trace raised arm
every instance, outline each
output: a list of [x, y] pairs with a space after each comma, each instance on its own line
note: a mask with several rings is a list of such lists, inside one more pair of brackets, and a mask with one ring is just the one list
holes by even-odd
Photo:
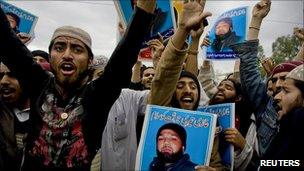
[[1, 8], [0, 9], [0, 51], [1, 61], [13, 72], [14, 72], [19, 82], [23, 85], [30, 95], [33, 95], [33, 93], [39, 93], [43, 86], [45, 80], [49, 78], [49, 75], [37, 64], [34, 61], [31, 53], [27, 48], [20, 40], [15, 33], [11, 28], [5, 14]]
[[212, 61], [204, 60], [200, 68], [199, 74], [198, 75], [198, 79], [200, 82], [204, 90], [210, 99], [211, 98], [212, 98], [214, 94], [215, 94], [217, 90], [217, 86], [214, 80], [213, 75], [213, 68]]
[[301, 42], [301, 46], [299, 51], [297, 55], [293, 60], [304, 60], [304, 28], [300, 28], [296, 27], [295, 29], [294, 27], [294, 34]]
[[249, 33], [248, 37], [249, 41], [241, 44], [233, 45], [232, 48], [240, 59], [240, 73], [242, 86], [248, 99], [256, 111], [261, 105], [265, 103], [268, 98], [266, 91], [266, 86], [262, 79], [258, 66], [258, 59], [257, 54], [258, 44], [258, 40], [257, 40], [261, 24], [263, 19], [268, 13], [270, 9], [271, 4], [270, 0], [263, 0], [257, 3], [253, 9], [251, 22], [249, 28]]
[[162, 54], [165, 48], [163, 42], [163, 38], [161, 37], [158, 39], [154, 39], [149, 41], [148, 43], [150, 50], [151, 48], [151, 53], [153, 65], [154, 69], [156, 69]]
[[200, 23], [207, 17], [212, 14], [208, 12], [204, 13], [205, 0], [199, 0], [197, 1], [193, 1], [185, 2], [183, 9], [183, 13], [180, 15], [178, 27], [175, 33], [172, 37], [164, 51], [156, 69], [156, 74], [153, 80], [152, 84], [151, 95], [150, 93], [149, 103], [153, 104], [160, 105], [168, 106], [174, 93], [179, 76], [182, 69], [182, 65], [185, 60], [187, 50], [187, 46], [184, 42], [192, 29], [196, 30], [200, 28]]
[[258, 39], [258, 37], [262, 21], [265, 16], [269, 13], [271, 5], [271, 1], [269, 0], [262, 0], [256, 4], [253, 9], [252, 14], [251, 22], [250, 22], [248, 34], [248, 40], [251, 40]]
[[133, 83], [137, 83], [141, 81], [140, 71], [142, 66], [142, 62], [141, 61], [137, 61], [133, 67], [132, 72], [131, 82]]
[[92, 136], [86, 135], [87, 144], [91, 145], [89, 150], [94, 150], [100, 147], [101, 138], [104, 127], [106, 125], [108, 114], [113, 104], [119, 96], [123, 87], [128, 87], [131, 81], [132, 69], [133, 66], [137, 60], [138, 54], [145, 37], [149, 30], [153, 16], [152, 14], [155, 8], [155, 0], [137, 0], [138, 7], [136, 7], [132, 18], [120, 42], [115, 49], [107, 65], [103, 74], [97, 79], [89, 84], [86, 90], [86, 96], [83, 103], [87, 106], [85, 111], [87, 114], [83, 121], [83, 127], [84, 131], [89, 132]]
[[[135, 9], [133, 17], [126, 30], [126, 31], [121, 40], [115, 49], [106, 67], [103, 75], [101, 79], [105, 79], [109, 85], [113, 85], [116, 87], [128, 87], [130, 83], [132, 72], [132, 68], [136, 61], [137, 61], [137, 57], [140, 49], [145, 37], [149, 31], [150, 25], [152, 21], [153, 14], [156, 4], [156, 0], [148, 0], [150, 1], [143, 0], [139, 0]], [[98, 79], [96, 82], [98, 83]], [[100, 83], [103, 84], [103, 82]]]
[[188, 71], [197, 76], [198, 74], [198, 63], [197, 58], [199, 42], [201, 36], [204, 31], [205, 26], [202, 23], [201, 26], [198, 30], [194, 31], [193, 29], [190, 34], [191, 34], [191, 42], [188, 53], [187, 52], [186, 63], [184, 70]]

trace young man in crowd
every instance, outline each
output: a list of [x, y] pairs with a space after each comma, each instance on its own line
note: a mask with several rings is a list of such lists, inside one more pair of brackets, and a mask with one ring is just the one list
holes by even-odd
[[44, 51], [40, 50], [35, 50], [33, 51], [32, 52], [32, 53], [34, 61], [38, 63], [42, 68], [48, 71], [51, 71], [49, 60], [50, 57], [48, 53]]
[[273, 105], [273, 98], [277, 93], [280, 89], [282, 80], [284, 79], [288, 72], [303, 62], [286, 62], [281, 64], [274, 68], [271, 78], [275, 85], [273, 89], [274, 92], [272, 97], [267, 95], [267, 89], [266, 85], [261, 77], [258, 67], [258, 59], [257, 54], [258, 50], [258, 36], [260, 28], [263, 18], [267, 15], [270, 10], [271, 3], [270, 0], [262, 0], [255, 5], [252, 12], [252, 16], [249, 28], [248, 37], [248, 41], [240, 44], [233, 45], [232, 48], [236, 54], [240, 59], [240, 74], [241, 82], [244, 93], [248, 99], [250, 104], [253, 108], [253, 111], [256, 117], [257, 133], [259, 145], [260, 155], [263, 156], [272, 141], [279, 130], [279, 126], [277, 123], [277, 113]]
[[[141, 45], [149, 29], [156, 3], [155, 0], [148, 1], [140, 0], [137, 4], [132, 21], [129, 26], [125, 35], [113, 53], [109, 62], [105, 69], [104, 74], [94, 81], [87, 84], [88, 79], [87, 75], [88, 67], [93, 57], [90, 35], [82, 29], [70, 26], [64, 26], [56, 29], [52, 37], [49, 48], [51, 67], [55, 77], [50, 77], [40, 66], [33, 61], [31, 53], [20, 41], [11, 29], [3, 11], [0, 9], [0, 55], [3, 61], [11, 71], [15, 73], [17, 78], [24, 83], [25, 89], [30, 96], [31, 100], [31, 113], [30, 117], [31, 127], [27, 140], [24, 162], [22, 170], [89, 170], [92, 159], [100, 145], [101, 136], [105, 125], [108, 113], [112, 105], [120, 94], [121, 88], [130, 85], [131, 69], [134, 64]], [[131, 43], [133, 48], [128, 48]]]
[[0, 69], [0, 170], [10, 170], [15, 171], [19, 170], [21, 164], [22, 156], [24, 148], [24, 142], [29, 129], [29, 112], [30, 102], [28, 96], [25, 91], [23, 87], [12, 72], [1, 62]]
[[[299, 137], [299, 130], [304, 130], [304, 69], [304, 65], [302, 64], [287, 74], [285, 81], [282, 84], [282, 88], [279, 93], [274, 96], [275, 104], [279, 122], [280, 126], [280, 131], [274, 138], [262, 159], [267, 160], [280, 160], [299, 161], [291, 165], [296, 165], [301, 166], [294, 169], [303, 169], [303, 164], [302, 162], [304, 158], [303, 154], [304, 150], [303, 143], [304, 143], [303, 139]], [[261, 169], [269, 170], [274, 168], [265, 167], [261, 167]], [[283, 167], [273, 167], [277, 170]], [[292, 168], [288, 168], [292, 170]]]
[[[137, 147], [136, 126], [141, 123], [136, 122], [138, 114], [143, 115], [147, 101], [149, 93], [146, 89], [146, 91], [138, 92], [126, 89], [123, 90], [120, 96], [114, 104], [111, 109], [105, 130], [104, 131], [102, 141], [102, 166], [103, 170], [133, 170], [135, 167], [135, 162]], [[193, 20], [199, 16], [199, 12], [189, 15], [187, 15], [197, 8], [198, 3], [191, 2], [192, 6], [184, 10], [184, 18], [181, 22], [185, 22], [185, 20]], [[156, 60], [155, 64], [157, 62], [157, 58], [152, 60]], [[203, 11], [200, 8], [199, 11]], [[199, 23], [199, 20], [195, 21]]]
[[[197, 77], [192, 73], [185, 71], [181, 72], [185, 60], [188, 47], [185, 41], [190, 32], [203, 32], [204, 28], [203, 21], [212, 14], [208, 12], [203, 12], [205, 4], [204, 0], [200, 1], [189, 1], [184, 4], [184, 9], [189, 9], [179, 17], [179, 22], [178, 27], [175, 33], [169, 41], [164, 51], [156, 69], [156, 73], [152, 84], [151, 93], [149, 99], [149, 103], [155, 105], [169, 106], [179, 108], [190, 110], [196, 110], [198, 106], [200, 97], [200, 86]], [[225, 169], [222, 165], [218, 150], [218, 138], [216, 138], [214, 142], [210, 162], [210, 167], [208, 169], [214, 170], [214, 168], [221, 170]], [[186, 16], [192, 16], [191, 20]]]

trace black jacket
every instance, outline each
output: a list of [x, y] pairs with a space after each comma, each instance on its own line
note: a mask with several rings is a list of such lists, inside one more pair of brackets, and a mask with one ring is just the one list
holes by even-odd
[[157, 157], [154, 158], [150, 165], [149, 171], [168, 171], [166, 170], [175, 171], [192, 171], [196, 170], [193, 168], [198, 164], [196, 164], [191, 161], [190, 162], [190, 158], [188, 154], [184, 154], [182, 158], [175, 163], [169, 166], [165, 166], [164, 163], [160, 162]]
[[304, 129], [304, 109], [303, 107], [292, 111], [285, 115], [284, 115], [280, 121], [280, 127], [279, 132], [275, 137], [270, 146], [262, 158], [265, 159], [270, 159], [274, 160], [275, 159], [304, 160], [304, 141], [302, 137], [301, 139], [302, 133]]
[[216, 40], [215, 38], [212, 44], [211, 43], [211, 48], [216, 52], [220, 52], [228, 48], [229, 48], [230, 45], [237, 43], [239, 43], [239, 42], [241, 38], [240, 36], [237, 36], [235, 32], [230, 32], [228, 33], [222, 37], [216, 36]]
[[[81, 121], [85, 143], [87, 146], [90, 159], [89, 163], [85, 165], [81, 165], [76, 168], [72, 168], [69, 170], [89, 170], [91, 161], [100, 145], [103, 130], [107, 120], [108, 113], [112, 105], [119, 96], [122, 87], [126, 87], [130, 84], [132, 68], [137, 59], [137, 55], [140, 49], [142, 43], [149, 30], [150, 24], [153, 16], [140, 9], [138, 7], [127, 30], [125, 35], [115, 49], [106, 67], [102, 76], [96, 80], [88, 84], [81, 89], [83, 100], [80, 102], [83, 107], [83, 113]], [[30, 130], [25, 151], [25, 161], [23, 170], [68, 170], [64, 164], [61, 168], [50, 166], [45, 168], [37, 156], [30, 156], [29, 151], [32, 147], [40, 132], [43, 120], [40, 113], [46, 90], [50, 90], [54, 87], [55, 81], [37, 64], [33, 60], [31, 53], [22, 43], [11, 29], [4, 13], [0, 9], [0, 55], [4, 64], [14, 73], [19, 81], [25, 86], [25, 90], [29, 92], [31, 100], [31, 107], [30, 120], [32, 127]]]

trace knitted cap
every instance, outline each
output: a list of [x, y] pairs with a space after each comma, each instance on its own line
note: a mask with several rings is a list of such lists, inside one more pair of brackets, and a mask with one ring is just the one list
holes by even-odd
[[286, 77], [286, 78], [290, 78], [296, 80], [304, 82], [304, 64], [298, 66], [290, 72], [288, 74]]
[[167, 129], [168, 129], [172, 130], [178, 134], [184, 147], [185, 150], [186, 148], [186, 144], [187, 134], [185, 129], [181, 125], [174, 123], [169, 123], [162, 125], [159, 129], [157, 133], [156, 140], [157, 143], [158, 137], [159, 137], [162, 130]]
[[[79, 28], [71, 26], [63, 26], [58, 28], [57, 28], [54, 33], [51, 39], [51, 44], [52, 44], [54, 40], [58, 37], [63, 36], [74, 38], [79, 40], [84, 43], [87, 47], [89, 52], [89, 57], [92, 58], [93, 58], [93, 55], [91, 47], [92, 43], [92, 41], [90, 35], [85, 31]], [[52, 46], [49, 46], [49, 51], [51, 47]]]
[[49, 54], [47, 52], [40, 50], [35, 50], [31, 52], [34, 58], [36, 56], [41, 56], [43, 58], [48, 62], [49, 62]]
[[275, 74], [283, 72], [289, 72], [298, 66], [304, 63], [302, 62], [304, 61], [286, 61], [288, 62], [284, 62], [279, 64], [274, 68], [272, 72], [272, 77]]
[[91, 49], [91, 45], [92, 43], [90, 35], [85, 31], [79, 28], [71, 26], [63, 26], [58, 28], [57, 28], [54, 33], [51, 39], [51, 41], [52, 41], [58, 37], [62, 36], [71, 37], [77, 39], [81, 41], [87, 46]]

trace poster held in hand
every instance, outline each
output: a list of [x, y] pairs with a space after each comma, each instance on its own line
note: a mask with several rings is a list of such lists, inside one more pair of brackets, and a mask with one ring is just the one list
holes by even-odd
[[[159, 35], [161, 35], [164, 41], [170, 37], [174, 34], [174, 28], [176, 28], [175, 18], [173, 6], [171, 0], [157, 0], [157, 3], [156, 8], [154, 13], [154, 17], [152, 22], [152, 26], [150, 31], [148, 37], [145, 38], [145, 40], [142, 45], [142, 48], [139, 55], [139, 60], [143, 61], [144, 60], [152, 61], [151, 55], [151, 51], [147, 44], [150, 40], [155, 39], [159, 39]], [[132, 16], [135, 4], [133, 3], [137, 1], [131, 0], [115, 0], [114, 3], [120, 19], [122, 22], [125, 28], [126, 28], [126, 26], [129, 22]]]
[[221, 137], [220, 144], [219, 149], [223, 164], [230, 168], [230, 170], [233, 170], [234, 156], [234, 149], [233, 145], [227, 142], [223, 141], [222, 140], [224, 140], [224, 131], [228, 128], [235, 128], [235, 104], [233, 103], [226, 103], [222, 104], [212, 105], [206, 106], [202, 106], [198, 107], [198, 111], [206, 112], [216, 114], [220, 131], [219, 132], [219, 136]]
[[[184, 146], [183, 151], [184, 156], [189, 156], [189, 161], [194, 165], [208, 165], [211, 155], [213, 144], [216, 125], [217, 115], [204, 112], [186, 110], [168, 107], [159, 106], [155, 105], [148, 105], [146, 111], [145, 119], [142, 131], [141, 138], [139, 146], [137, 153], [136, 162], [136, 166], [135, 170], [149, 170], [149, 167], [153, 165], [158, 159], [159, 155], [157, 153], [157, 141], [160, 141], [160, 137], [161, 133], [163, 127], [169, 127], [168, 125], [177, 124], [185, 130], [186, 137], [183, 133], [182, 135], [178, 134], [178, 137], [180, 137], [183, 145]], [[179, 131], [175, 131], [178, 133]]]

